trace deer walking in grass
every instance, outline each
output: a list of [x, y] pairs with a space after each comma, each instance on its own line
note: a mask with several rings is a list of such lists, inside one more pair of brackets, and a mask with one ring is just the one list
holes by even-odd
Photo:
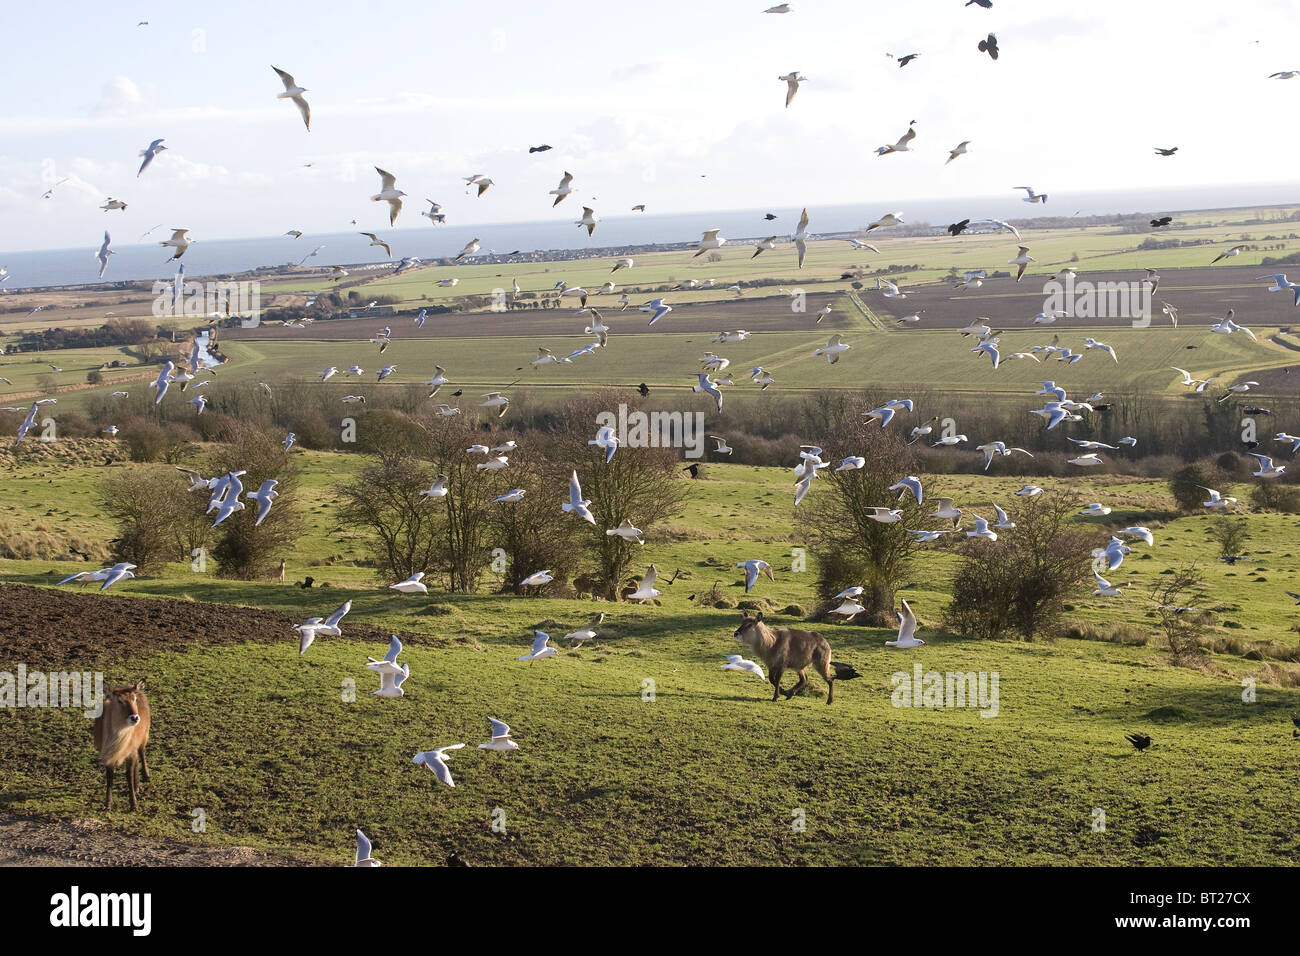
[[800, 679], [785, 694], [788, 700], [808, 686], [807, 668], [812, 665], [828, 684], [827, 705], [833, 702], [833, 684], [836, 679], [847, 680], [860, 676], [852, 666], [830, 660], [831, 649], [825, 638], [819, 633], [794, 628], [770, 627], [763, 623], [763, 615], [761, 611], [755, 617], [744, 612], [742, 623], [733, 636], [752, 650], [767, 665], [769, 682], [774, 686], [773, 702], [782, 694], [780, 684], [784, 671], [788, 669], [796, 671]]
[[150, 725], [150, 709], [144, 690], [144, 681], [140, 680], [135, 684], [110, 689], [103, 703], [102, 713], [94, 720], [93, 739], [98, 752], [97, 763], [105, 769], [106, 794], [105, 809], [111, 809], [112, 787], [115, 769], [125, 767], [132, 811], [138, 809], [139, 773], [147, 783], [149, 776], [146, 754]]

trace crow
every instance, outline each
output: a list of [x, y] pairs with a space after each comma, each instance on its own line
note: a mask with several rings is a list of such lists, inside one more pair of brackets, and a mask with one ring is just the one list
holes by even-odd
[[[447, 856], [446, 865], [449, 867], [468, 867], [468, 864], [459, 856], [458, 851], [454, 850]], [[551, 147], [545, 147], [547, 150]]]
[[1268, 416], [1270, 417], [1274, 414], [1268, 409], [1256, 406], [1249, 406], [1244, 409], [1245, 414]]
[[1133, 745], [1140, 753], [1152, 745], [1152, 740], [1150, 736], [1138, 733], [1127, 734], [1125, 739]]
[[835, 671], [835, 676], [836, 680], [849, 680], [863, 676], [851, 665], [839, 662], [831, 661], [830, 664]]
[[947, 227], [947, 230], [950, 235], [955, 237], [966, 229], [970, 222], [969, 218], [952, 224]]
[[1158, 217], [1160, 218], [1150, 220], [1150, 226], [1153, 228], [1160, 228], [1168, 225], [1173, 221], [1171, 216]]
[[639, 385], [637, 389], [639, 393], [642, 397], [648, 396], [649, 392], [649, 387], [644, 382]]
[[1178, 151], [1178, 147], [1168, 148], [1163, 148], [1155, 147], [1155, 152], [1159, 155], [1165, 157], [1173, 156]]
[[985, 9], [991, 9], [992, 5], [993, 5], [992, 0], [967, 0], [964, 6], [968, 6], [975, 4]]
[[779, 217], [771, 213], [766, 213], [763, 218], [768, 221], [774, 220]]
[[548, 151], [553, 148], [549, 145], [544, 144], [539, 146], [531, 147], [529, 149], [529, 154]]
[[312, 588], [314, 582], [314, 578], [307, 576], [304, 581], [295, 583], [302, 589]]
[[898, 63], [900, 68], [904, 67], [920, 54], [914, 53], [897, 58]]
[[985, 40], [979, 41], [978, 48], [980, 52], [987, 52], [991, 59], [997, 61], [999, 54], [998, 41], [994, 34], [990, 33]]
[[698, 464], [692, 462], [692, 464], [683, 469], [684, 472], [689, 472], [692, 479], [698, 478]]

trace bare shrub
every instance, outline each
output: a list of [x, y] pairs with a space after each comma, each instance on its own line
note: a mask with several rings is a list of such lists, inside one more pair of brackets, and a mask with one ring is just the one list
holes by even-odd
[[944, 623], [955, 631], [981, 638], [995, 638], [1011, 630], [1027, 641], [1050, 633], [1060, 619], [1066, 600], [1084, 590], [1084, 582], [1090, 577], [1091, 536], [1067, 525], [1082, 503], [1074, 493], [1048, 492], [1025, 500], [1012, 517], [1017, 527], [1001, 534], [997, 542], [974, 538], [962, 547], [963, 557], [953, 579], [951, 603], [944, 610]]

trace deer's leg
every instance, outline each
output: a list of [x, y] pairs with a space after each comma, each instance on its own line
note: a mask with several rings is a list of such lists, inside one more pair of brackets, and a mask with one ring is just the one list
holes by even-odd
[[114, 772], [112, 767], [105, 767], [106, 788], [105, 803], [105, 810], [111, 810], [111, 805], [112, 787]]
[[128, 761], [126, 773], [127, 778], [130, 803], [132, 811], [136, 811], [138, 807], [137, 789], [138, 785], [138, 761], [137, 756], [133, 755]]
[[142, 774], [142, 779], [147, 783], [150, 779], [150, 775], [147, 763], [146, 750], [147, 744], [142, 744], [139, 749], [139, 757], [141, 762]]
[[783, 670], [779, 669], [773, 669], [769, 674], [769, 681], [773, 684], [774, 690], [772, 701], [777, 701], [781, 693], [780, 684], [781, 678], [783, 674]]
[[801, 692], [808, 684], [808, 680], [805, 667], [797, 671], [799, 679], [786, 693], [787, 699], [791, 699], [797, 694]]

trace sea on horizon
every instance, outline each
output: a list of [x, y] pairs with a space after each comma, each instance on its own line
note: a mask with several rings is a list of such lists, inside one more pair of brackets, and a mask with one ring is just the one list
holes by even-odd
[[[410, 256], [433, 260], [456, 255], [471, 239], [480, 239], [481, 254], [592, 249], [697, 241], [703, 229], [719, 228], [726, 239], [750, 239], [768, 235], [789, 236], [795, 229], [800, 207], [758, 207], [750, 209], [656, 214], [652, 212], [601, 217], [593, 237], [568, 221], [430, 225], [421, 217], [417, 226], [379, 231], [392, 248], [394, 259]], [[906, 223], [941, 225], [965, 218], [1019, 219], [1142, 213], [1170, 214], [1198, 210], [1290, 205], [1300, 200], [1300, 186], [1289, 184], [1259, 184], [1240, 186], [1050, 194], [1050, 205], [1023, 204], [1011, 190], [1006, 196], [809, 206], [812, 235], [858, 231], [885, 212], [903, 211]], [[300, 262], [319, 246], [319, 254], [307, 261], [314, 266], [389, 261], [357, 231], [310, 235], [206, 240], [197, 224], [190, 231], [194, 241], [182, 259], [189, 276], [223, 275]], [[98, 235], [84, 248], [0, 253], [0, 264], [10, 276], [0, 289], [10, 293], [24, 288], [119, 281], [172, 280], [176, 267], [167, 260], [171, 250], [155, 243], [167, 233], [164, 227], [143, 244], [116, 241], [105, 279], [98, 279]], [[770, 222], [762, 217], [769, 211], [778, 217]], [[581, 212], [580, 203], [574, 203], [575, 219]]]

